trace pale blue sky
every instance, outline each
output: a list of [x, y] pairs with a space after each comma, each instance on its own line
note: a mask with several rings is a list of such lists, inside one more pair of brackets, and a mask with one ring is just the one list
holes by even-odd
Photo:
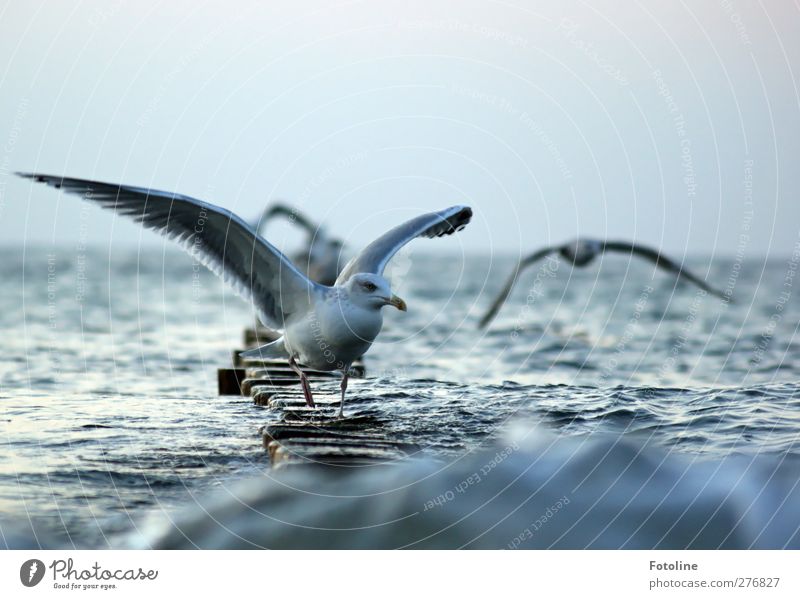
[[[33, 170], [176, 190], [226, 206], [247, 217], [255, 215], [269, 197], [286, 198], [321, 218], [356, 247], [400, 217], [457, 203], [472, 204], [477, 217], [458, 239], [425, 248], [524, 251], [579, 235], [640, 239], [682, 254], [735, 254], [745, 232], [747, 255], [789, 255], [800, 231], [800, 100], [796, 78], [800, 56], [800, 12], [789, 2], [774, 6], [731, 0], [698, 3], [630, 2], [238, 2], [167, 1], [54, 3], [37, 1], [5, 3], [0, 11], [0, 233], [4, 243], [73, 242], [133, 244], [154, 241], [156, 236], [101, 211], [9, 175], [13, 170]], [[286, 243], [284, 230], [275, 228], [275, 243]], [[753, 219], [745, 217], [751, 199]]]

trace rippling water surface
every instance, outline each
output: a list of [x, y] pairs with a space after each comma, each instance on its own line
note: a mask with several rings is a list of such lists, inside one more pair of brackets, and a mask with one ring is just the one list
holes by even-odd
[[[798, 327], [800, 323], [800, 295], [791, 291], [795, 265], [791, 260], [688, 262], [711, 283], [732, 293], [733, 304], [701, 294], [640, 262], [617, 256], [585, 269], [532, 269], [487, 332], [475, 325], [514, 262], [510, 257], [411, 255], [403, 257], [394, 274], [396, 292], [407, 300], [409, 313], [386, 311], [384, 332], [366, 358], [370, 384], [354, 389], [349, 412], [374, 415], [384, 432], [420, 445], [426, 458], [447, 462], [492, 442], [512, 423], [521, 422], [563, 437], [598, 433], [629, 434], [682, 456], [715, 461], [736, 453], [779, 462], [798, 453], [800, 422]], [[216, 368], [228, 364], [244, 328], [254, 320], [250, 308], [176, 249], [80, 251], [70, 247], [1, 250], [0, 330], [3, 340], [0, 425], [4, 450], [0, 455], [0, 525], [5, 543], [17, 546], [105, 546], [118, 534], [136, 528], [143, 514], [193, 505], [194, 497], [268, 468], [257, 429], [269, 419], [269, 410], [253, 406], [249, 399], [216, 396]]]

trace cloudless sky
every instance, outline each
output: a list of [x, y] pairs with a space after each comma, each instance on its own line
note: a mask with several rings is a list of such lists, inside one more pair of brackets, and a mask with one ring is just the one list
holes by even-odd
[[[291, 200], [358, 247], [402, 217], [462, 202], [475, 207], [475, 220], [458, 238], [429, 248], [518, 252], [581, 235], [639, 239], [683, 255], [790, 255], [800, 231], [800, 99], [797, 78], [800, 55], [800, 11], [794, 2], [701, 1], [493, 2], [145, 1], [86, 0], [75, 3], [33, 1], [5, 3], [0, 10], [0, 230], [3, 244], [73, 242], [132, 244], [156, 242], [155, 235], [78, 200], [13, 177], [13, 170], [31, 170], [174, 190], [217, 203], [252, 218], [271, 197]], [[273, 241], [279, 246], [290, 238], [276, 227]]]

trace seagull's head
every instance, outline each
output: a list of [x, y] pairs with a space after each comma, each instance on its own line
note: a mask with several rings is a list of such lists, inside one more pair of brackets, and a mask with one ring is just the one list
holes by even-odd
[[359, 273], [352, 276], [345, 285], [352, 302], [364, 308], [378, 310], [387, 305], [391, 305], [402, 311], [407, 311], [406, 303], [400, 298], [392, 294], [389, 282], [380, 275], [368, 273]]

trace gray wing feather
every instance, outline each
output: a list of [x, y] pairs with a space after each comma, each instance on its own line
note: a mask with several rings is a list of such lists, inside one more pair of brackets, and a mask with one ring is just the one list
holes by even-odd
[[515, 285], [520, 273], [526, 268], [550, 254], [559, 248], [549, 247], [540, 250], [526, 257], [518, 263], [508, 279], [504, 287], [496, 297], [489, 309], [481, 319], [478, 325], [479, 328], [485, 328], [495, 317], [509, 296]]
[[717, 297], [725, 299], [727, 296], [722, 292], [715, 290], [704, 281], [658, 251], [648, 247], [628, 242], [609, 241], [603, 243], [602, 247], [603, 251], [615, 251], [634, 254], [649, 260], [659, 267], [673, 273], [678, 277], [690, 281], [708, 293]]
[[79, 179], [30, 173], [16, 173], [20, 175], [76, 195], [123, 215], [179, 243], [185, 250], [227, 283], [242, 297], [252, 302], [265, 325], [282, 329], [285, 322], [294, 313], [307, 310], [318, 286], [306, 277], [279, 251], [256, 233], [247, 223], [230, 211], [186, 196], [144, 188]]
[[336, 281], [337, 285], [343, 284], [353, 275], [359, 273], [372, 273], [381, 275], [390, 259], [406, 244], [417, 237], [426, 237], [430, 238], [448, 235], [461, 230], [470, 222], [472, 215], [471, 208], [463, 206], [455, 206], [441, 211], [423, 215], [410, 220], [394, 228], [371, 243], [346, 264]]
[[265, 208], [260, 218], [253, 228], [257, 230], [260, 234], [265, 230], [269, 221], [275, 217], [281, 216], [305, 230], [310, 236], [314, 236], [320, 228], [312, 222], [307, 216], [288, 205], [281, 202], [275, 202]]

